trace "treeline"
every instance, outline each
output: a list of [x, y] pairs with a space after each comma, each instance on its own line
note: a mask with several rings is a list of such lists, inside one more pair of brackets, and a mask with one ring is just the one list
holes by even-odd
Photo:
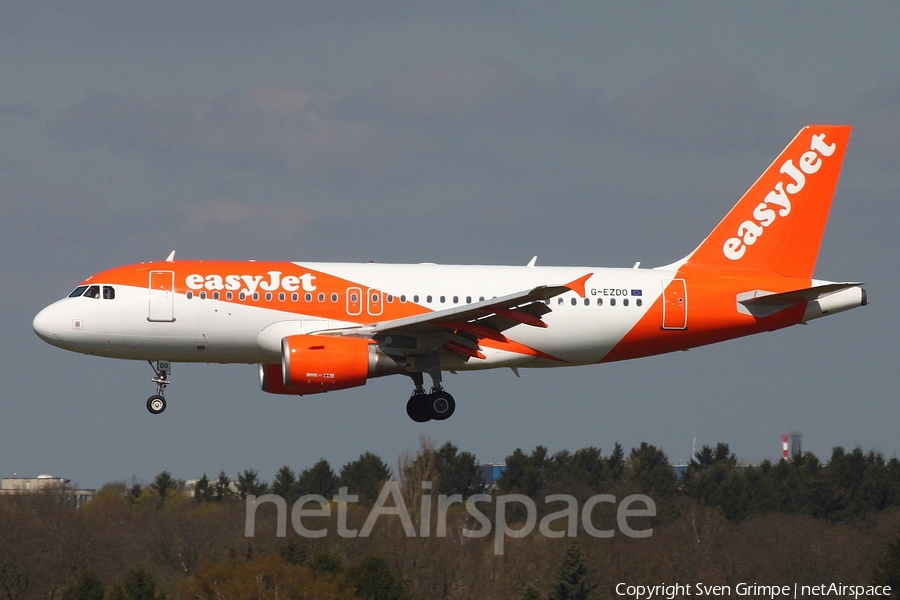
[[549, 455], [546, 447], [538, 446], [529, 455], [518, 449], [506, 459], [507, 469], [497, 485], [502, 493], [522, 493], [536, 499], [555, 493], [575, 491], [575, 495], [619, 488], [635, 490], [648, 494], [662, 507], [660, 513], [671, 518], [677, 516], [686, 499], [700, 505], [720, 508], [727, 520], [741, 522], [752, 516], [773, 513], [808, 516], [832, 522], [856, 519], [883, 511], [900, 503], [900, 460], [872, 451], [864, 453], [859, 447], [847, 453], [842, 447], [834, 447], [830, 460], [823, 464], [811, 451], [773, 463], [767, 460], [758, 465], [742, 465], [724, 442], [713, 447], [706, 445], [694, 456], [683, 477], [678, 479], [664, 452], [650, 444], [643, 443], [626, 456], [618, 443], [607, 457], [596, 448], [585, 448], [572, 453], [565, 450]]
[[[617, 442], [608, 456], [595, 447], [551, 453], [542, 445], [527, 453], [518, 448], [505, 459], [506, 467], [493, 492], [523, 494], [537, 501], [555, 493], [569, 493], [580, 499], [596, 493], [620, 490], [649, 494], [657, 503], [663, 516], [677, 517], [680, 498], [721, 509], [726, 518], [739, 523], [753, 515], [773, 513], [804, 515], [833, 522], [863, 517], [900, 504], [900, 460], [857, 448], [849, 452], [836, 446], [826, 464], [809, 451], [775, 463], [767, 460], [758, 465], [742, 465], [726, 443], [701, 447], [679, 480], [663, 450], [644, 442], [627, 455]], [[198, 502], [219, 502], [227, 498], [277, 494], [291, 504], [304, 495], [315, 494], [330, 498], [343, 486], [359, 496], [359, 505], [371, 508], [384, 482], [392, 477], [392, 469], [379, 457], [367, 451], [335, 472], [325, 458], [296, 474], [288, 465], [277, 471], [270, 485], [253, 469], [242, 471], [233, 481], [223, 470], [214, 481], [204, 474], [191, 491]], [[435, 480], [437, 493], [445, 495], [459, 494], [464, 498], [486, 491], [476, 457], [448, 442], [433, 450], [433, 474], [420, 473]], [[137, 484], [129, 493], [136, 499], [141, 493], [183, 489], [184, 482], [173, 479], [169, 472], [162, 472], [146, 489]]]
[[[111, 483], [99, 490], [94, 500], [78, 507], [67, 501], [65, 489], [0, 498], [0, 598], [51, 598], [104, 600], [178, 598], [355, 598], [412, 599], [489, 597], [510, 599], [615, 597], [615, 585], [622, 582], [702, 581], [710, 585], [762, 580], [771, 585], [800, 582], [893, 583], [900, 591], [900, 464], [877, 453], [836, 448], [826, 464], [809, 452], [786, 461], [742, 466], [726, 444], [701, 448], [679, 480], [662, 450], [645, 443], [627, 452], [617, 443], [607, 455], [593, 447], [550, 453], [541, 445], [528, 452], [517, 449], [506, 458], [507, 469], [495, 486], [485, 486], [476, 457], [448, 442], [440, 446], [424, 439], [420, 448], [402, 454], [395, 468], [369, 452], [335, 470], [325, 459], [298, 471], [282, 466], [268, 483], [254, 469], [199, 479], [191, 495], [184, 493], [184, 483], [163, 471], [148, 486]], [[438, 496], [521, 494], [535, 500], [540, 519], [564, 507], [545, 498], [564, 493], [582, 502], [599, 493], [620, 499], [635, 493], [646, 494], [656, 503], [652, 537], [634, 540], [620, 533], [605, 540], [588, 535], [580, 522], [573, 540], [563, 518], [524, 537], [506, 540], [504, 553], [496, 554], [492, 536], [473, 538], [462, 533], [477, 526], [464, 504], [453, 504], [447, 516], [446, 536], [420, 535], [420, 518], [437, 510]], [[245, 537], [247, 495], [279, 494], [290, 504], [302, 495], [315, 494], [330, 498], [343, 486], [360, 499], [346, 514], [346, 527], [360, 531], [387, 479], [396, 480], [418, 533], [411, 538], [396, 515], [380, 517], [370, 536], [348, 538], [337, 535], [336, 513], [303, 521], [311, 530], [328, 529], [325, 538], [301, 538], [290, 526], [285, 537], [276, 535], [277, 510], [270, 503], [257, 509], [255, 536]], [[525, 519], [520, 505], [509, 505], [505, 515], [483, 510], [490, 521]], [[616, 521], [600, 504], [593, 515], [596, 526]]]
[[[392, 471], [385, 461], [371, 452], [365, 452], [357, 459], [346, 464], [336, 473], [325, 458], [297, 474], [287, 465], [279, 468], [271, 484], [262, 479], [254, 468], [238, 473], [234, 480], [222, 470], [214, 481], [204, 473], [189, 492], [200, 503], [220, 502], [236, 497], [243, 499], [250, 495], [275, 494], [285, 499], [290, 505], [303, 495], [314, 494], [330, 499], [342, 486], [359, 496], [359, 505], [372, 508], [384, 482], [392, 478]], [[437, 493], [447, 495], [460, 494], [464, 497], [483, 492], [484, 486], [476, 456], [467, 452], [462, 452], [450, 442], [429, 452], [429, 467], [434, 473], [422, 473], [422, 477], [432, 477]], [[185, 481], [174, 479], [167, 470], [157, 475], [152, 483], [145, 488], [136, 483], [128, 492], [133, 500], [144, 494], [163, 496], [169, 492], [185, 492]], [[409, 460], [408, 456], [400, 460]]]

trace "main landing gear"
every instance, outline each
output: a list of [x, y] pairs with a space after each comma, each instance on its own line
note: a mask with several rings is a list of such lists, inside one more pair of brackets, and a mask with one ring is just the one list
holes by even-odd
[[414, 422], [423, 423], [431, 420], [442, 421], [447, 419], [454, 413], [456, 406], [454, 398], [441, 387], [439, 379], [435, 382], [430, 393], [426, 393], [423, 384], [423, 378], [420, 372], [411, 374], [416, 387], [407, 403], [407, 414]]
[[166, 401], [164, 396], [165, 388], [171, 383], [169, 376], [171, 369], [169, 361], [162, 360], [158, 360], [155, 367], [152, 361], [148, 361], [157, 376], [150, 380], [157, 384], [157, 392], [147, 400], [146, 406], [148, 411], [152, 414], [156, 415], [162, 413], [166, 408]]

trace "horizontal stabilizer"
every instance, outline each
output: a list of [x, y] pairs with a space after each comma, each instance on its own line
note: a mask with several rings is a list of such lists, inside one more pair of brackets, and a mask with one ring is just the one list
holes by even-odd
[[862, 282], [844, 282], [840, 283], [828, 283], [791, 291], [775, 293], [759, 290], [738, 294], [737, 298], [738, 308], [740, 312], [762, 318], [784, 309], [801, 303], [819, 300], [845, 290], [861, 286]]

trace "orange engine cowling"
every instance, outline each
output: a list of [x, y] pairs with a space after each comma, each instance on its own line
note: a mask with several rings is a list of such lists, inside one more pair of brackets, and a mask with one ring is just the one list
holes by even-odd
[[262, 390], [270, 393], [299, 395], [319, 393], [364, 385], [369, 378], [401, 372], [404, 366], [380, 350], [374, 341], [360, 338], [304, 335], [296, 335], [282, 338], [282, 364], [260, 365], [260, 381]]

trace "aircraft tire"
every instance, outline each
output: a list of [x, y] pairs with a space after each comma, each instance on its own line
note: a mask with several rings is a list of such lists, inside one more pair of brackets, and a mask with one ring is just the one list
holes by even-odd
[[450, 394], [445, 391], [439, 391], [429, 395], [427, 404], [429, 413], [431, 418], [437, 421], [442, 421], [448, 419], [455, 411], [456, 406], [454, 398]]
[[153, 395], [148, 399], [146, 405], [148, 410], [152, 414], [157, 415], [163, 412], [166, 408], [166, 401], [164, 397], [160, 395]]
[[429, 396], [422, 394], [418, 394], [410, 397], [407, 403], [407, 413], [410, 419], [418, 423], [423, 423], [431, 420], [428, 400]]

